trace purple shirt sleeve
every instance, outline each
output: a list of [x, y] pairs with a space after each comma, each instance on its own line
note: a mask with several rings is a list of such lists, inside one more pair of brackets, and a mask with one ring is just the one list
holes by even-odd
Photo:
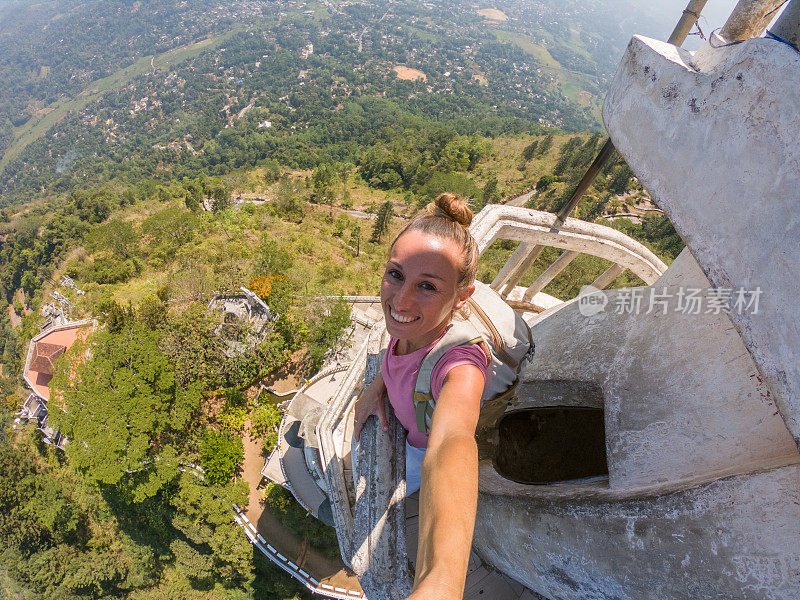
[[458, 366], [467, 365], [473, 365], [477, 367], [483, 375], [485, 383], [488, 371], [487, 361], [487, 357], [481, 346], [477, 345], [470, 345], [458, 346], [446, 352], [437, 364], [432, 373], [431, 380], [431, 391], [434, 399], [438, 399], [440, 393], [446, 377], [450, 370]]

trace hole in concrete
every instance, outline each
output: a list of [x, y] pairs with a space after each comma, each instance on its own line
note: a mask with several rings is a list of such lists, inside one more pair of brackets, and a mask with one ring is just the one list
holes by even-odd
[[604, 477], [608, 475], [606, 456], [604, 418], [602, 408], [571, 407], [539, 407], [507, 413], [499, 422], [499, 443], [495, 466], [499, 474], [508, 479], [527, 484], [544, 484]]

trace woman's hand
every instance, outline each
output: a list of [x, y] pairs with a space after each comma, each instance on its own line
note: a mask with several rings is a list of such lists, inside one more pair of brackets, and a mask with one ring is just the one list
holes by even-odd
[[377, 415], [381, 427], [384, 431], [388, 431], [388, 423], [384, 401], [386, 389], [380, 372], [373, 381], [355, 402], [354, 415], [355, 424], [354, 429], [354, 434], [357, 441], [360, 439], [360, 434], [367, 419], [371, 415]]

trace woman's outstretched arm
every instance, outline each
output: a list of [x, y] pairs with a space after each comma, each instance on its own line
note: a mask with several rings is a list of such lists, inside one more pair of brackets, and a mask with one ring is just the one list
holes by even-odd
[[477, 367], [470, 365], [454, 367], [447, 375], [435, 408], [428, 445], [422, 467], [422, 484], [420, 494], [419, 538], [414, 589], [408, 600], [454, 600], [462, 598], [473, 534], [478, 492], [478, 455], [475, 435], [485, 378]]

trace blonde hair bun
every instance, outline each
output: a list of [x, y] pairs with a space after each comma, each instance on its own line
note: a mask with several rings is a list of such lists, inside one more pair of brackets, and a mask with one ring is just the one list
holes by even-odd
[[471, 224], [473, 217], [473, 212], [466, 201], [457, 194], [447, 193], [441, 193], [435, 200], [433, 204], [434, 213], [438, 212], [466, 228]]

